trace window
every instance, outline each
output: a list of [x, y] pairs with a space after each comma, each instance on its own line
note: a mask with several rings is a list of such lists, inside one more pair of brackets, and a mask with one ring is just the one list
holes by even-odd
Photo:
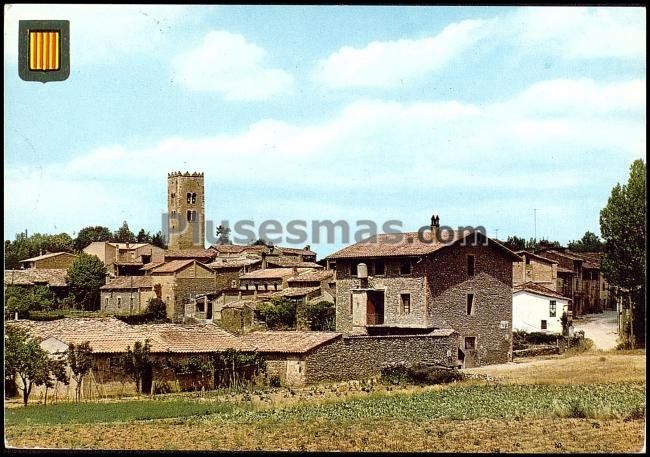
[[231, 288], [237, 288], [237, 280], [231, 280]]
[[192, 194], [188, 192], [186, 195], [186, 199], [187, 203], [191, 203], [191, 198]]
[[193, 210], [188, 210], [187, 213], [187, 221], [193, 222], [197, 221], [197, 212]]
[[120, 308], [121, 306], [121, 297], [117, 297], [117, 307]]
[[412, 266], [410, 260], [406, 260], [408, 261], [403, 261], [400, 265], [400, 275], [410, 275], [411, 273]]
[[473, 293], [469, 293], [468, 295], [467, 293], [466, 304], [466, 314], [469, 316], [474, 314], [474, 295]]
[[556, 317], [556, 300], [550, 300], [549, 312], [549, 316], [552, 317]]
[[473, 255], [468, 255], [467, 258], [467, 275], [470, 276], [474, 276], [475, 272], [475, 256]]
[[175, 193], [171, 193], [171, 199], [173, 199], [177, 196], [176, 195]]
[[194, 204], [196, 203], [197, 195], [196, 193], [192, 193], [191, 196], [191, 203]]
[[374, 275], [376, 276], [380, 276], [385, 275], [385, 263], [383, 260], [379, 260], [374, 262]]
[[353, 294], [350, 294], [349, 307], [349, 313], [352, 314], [353, 312]]
[[105, 306], [108, 307], [109, 305], [109, 299], [107, 296], [105, 299]]
[[201, 300], [202, 301], [197, 301], [196, 306], [197, 312], [199, 312], [203, 313], [205, 310], [204, 306], [204, 302]]
[[465, 343], [465, 349], [475, 349], [476, 347], [476, 337], [465, 337], [464, 341]]
[[402, 294], [400, 294], [400, 310], [402, 314], [410, 314], [411, 309], [410, 300], [410, 294], [406, 293]]
[[547, 328], [547, 320], [541, 320], [541, 328], [542, 330], [546, 330]]

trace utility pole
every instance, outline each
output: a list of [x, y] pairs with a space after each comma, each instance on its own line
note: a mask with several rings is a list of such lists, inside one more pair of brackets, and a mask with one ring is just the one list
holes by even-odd
[[535, 242], [537, 242], [536, 231], [536, 213], [537, 209], [535, 207], [534, 209], [534, 236]]
[[499, 229], [495, 229], [495, 239], [498, 240], [498, 233]]

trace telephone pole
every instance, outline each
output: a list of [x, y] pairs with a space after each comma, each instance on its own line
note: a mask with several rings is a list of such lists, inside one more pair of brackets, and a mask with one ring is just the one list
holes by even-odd
[[536, 236], [536, 214], [537, 210], [538, 209], [534, 208], [534, 236], [535, 242], [537, 241]]

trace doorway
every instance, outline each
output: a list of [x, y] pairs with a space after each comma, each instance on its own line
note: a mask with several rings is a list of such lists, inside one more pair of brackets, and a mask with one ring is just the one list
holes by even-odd
[[384, 323], [384, 291], [371, 290], [367, 292], [367, 325], [379, 325]]

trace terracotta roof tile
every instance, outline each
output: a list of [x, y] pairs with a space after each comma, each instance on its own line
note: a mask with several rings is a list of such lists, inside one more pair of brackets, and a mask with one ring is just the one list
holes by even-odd
[[67, 273], [67, 269], [50, 269], [32, 268], [34, 269], [18, 270], [4, 270], [4, 281], [5, 285], [19, 285], [24, 286], [40, 284], [46, 284], [53, 287], [62, 287], [67, 286], [66, 279]]
[[513, 293], [525, 291], [549, 297], [553, 297], [565, 300], [570, 300], [570, 298], [564, 296], [558, 293], [539, 284], [532, 282], [527, 282], [514, 287], [513, 288]]
[[290, 279], [289, 282], [293, 283], [304, 282], [325, 281], [334, 279], [334, 270], [321, 270], [319, 271], [306, 271], [302, 272], [296, 277]]
[[[342, 249], [327, 257], [331, 259], [401, 256], [427, 255], [467, 238], [472, 239], [475, 235], [480, 238], [484, 236], [479, 232], [474, 232], [470, 230], [458, 231], [441, 231], [440, 237], [432, 236], [432, 231], [424, 231], [421, 235], [417, 232], [390, 234], [377, 234], [367, 239]], [[521, 260], [515, 253], [496, 241], [486, 237], [489, 241], [515, 260]]]
[[151, 276], [120, 276], [113, 279], [108, 283], [100, 287], [101, 290], [120, 289], [130, 289], [153, 288], [153, 282]]
[[65, 252], [56, 252], [52, 253], [48, 253], [34, 257], [23, 260], [20, 262], [28, 262], [41, 260], [45, 259], [59, 256], [64, 255], [77, 257], [76, 255], [71, 253]]
[[299, 297], [307, 295], [310, 293], [320, 290], [320, 287], [290, 287], [283, 289], [273, 293], [272, 296], [275, 297]]
[[175, 260], [169, 261], [151, 270], [151, 274], [164, 273], [173, 273], [191, 264], [196, 261], [193, 259], [189, 259], [185, 260]]
[[253, 271], [242, 275], [240, 275], [240, 279], [279, 279], [292, 276], [295, 274], [292, 268], [267, 268]]
[[167, 250], [164, 254], [165, 258], [174, 259], [210, 259], [214, 258], [216, 254], [215, 250], [211, 249], [186, 249], [182, 250]]
[[244, 335], [240, 338], [245, 344], [261, 352], [272, 353], [305, 353], [321, 345], [338, 338], [343, 334], [335, 332], [283, 331], [261, 331], [259, 332], [254, 332]]

